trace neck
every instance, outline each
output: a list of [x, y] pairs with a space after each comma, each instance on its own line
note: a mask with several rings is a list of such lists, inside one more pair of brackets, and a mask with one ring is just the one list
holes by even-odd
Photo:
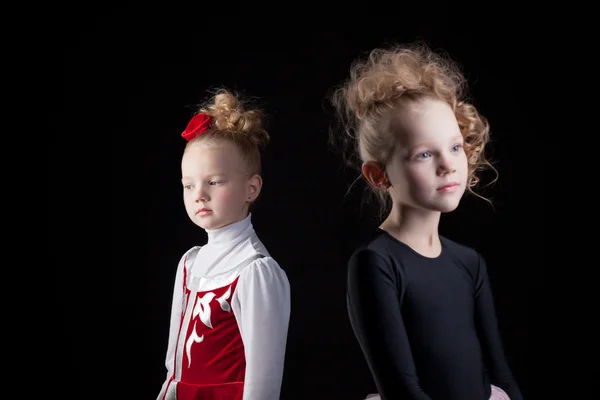
[[385, 221], [381, 224], [380, 228], [386, 231], [399, 240], [421, 253], [430, 255], [439, 253], [441, 247], [438, 229], [441, 213], [427, 210], [419, 209], [404, 205], [399, 205], [395, 204]]

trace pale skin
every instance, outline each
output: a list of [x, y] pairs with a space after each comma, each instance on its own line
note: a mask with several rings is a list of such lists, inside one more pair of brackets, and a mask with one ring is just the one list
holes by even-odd
[[231, 142], [210, 142], [200, 140], [189, 145], [183, 154], [181, 166], [182, 171], [183, 198], [186, 211], [190, 219], [201, 228], [208, 230], [218, 229], [242, 220], [248, 216], [249, 206], [259, 196], [262, 186], [262, 178], [257, 174], [251, 174], [239, 149]]
[[454, 113], [448, 103], [432, 98], [425, 98], [415, 102], [404, 104], [388, 116], [391, 120], [389, 126], [396, 139], [394, 151], [385, 167], [374, 161], [368, 161], [362, 164], [362, 172], [368, 182], [378, 190], [386, 191], [392, 200], [392, 209], [380, 227], [394, 237], [425, 257], [438, 257], [442, 251], [438, 230], [441, 213], [454, 211], [458, 206], [466, 188], [468, 176], [468, 167], [467, 158], [463, 148], [463, 139]]

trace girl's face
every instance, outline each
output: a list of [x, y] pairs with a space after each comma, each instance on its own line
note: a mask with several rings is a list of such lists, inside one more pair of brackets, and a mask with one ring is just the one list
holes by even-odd
[[447, 103], [436, 99], [426, 98], [413, 103], [406, 104], [391, 116], [390, 127], [397, 140], [394, 152], [386, 168], [388, 178], [390, 185], [388, 191], [395, 204], [433, 211], [448, 212], [456, 209], [466, 188], [468, 173], [467, 157], [463, 149], [463, 138], [453, 111]]
[[197, 225], [206, 230], [212, 230], [220, 228], [244, 219], [248, 214], [248, 205], [258, 197], [262, 183], [259, 175], [248, 176], [242, 155], [237, 147], [230, 143], [209, 144], [199, 141], [186, 149], [182, 158], [182, 182], [184, 191], [183, 195], [185, 207], [189, 218]]

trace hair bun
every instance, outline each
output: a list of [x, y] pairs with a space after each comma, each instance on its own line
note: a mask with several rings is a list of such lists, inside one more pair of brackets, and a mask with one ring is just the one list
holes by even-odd
[[245, 135], [258, 146], [262, 149], [267, 145], [270, 139], [269, 135], [263, 125], [263, 114], [261, 110], [257, 109], [246, 109], [241, 99], [225, 89], [221, 89], [215, 95], [201, 111], [209, 115], [213, 118], [213, 125], [215, 129]]

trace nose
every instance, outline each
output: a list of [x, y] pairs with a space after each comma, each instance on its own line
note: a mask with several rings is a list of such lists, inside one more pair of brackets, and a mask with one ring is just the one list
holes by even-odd
[[442, 155], [444, 156], [440, 156], [439, 160], [440, 160], [438, 167], [437, 172], [439, 176], [445, 176], [453, 173], [457, 171], [454, 165], [454, 161], [451, 156], [447, 155]]
[[195, 195], [195, 201], [196, 203], [205, 202], [209, 200], [210, 200], [210, 198], [207, 192], [204, 188], [204, 186], [201, 186]]

